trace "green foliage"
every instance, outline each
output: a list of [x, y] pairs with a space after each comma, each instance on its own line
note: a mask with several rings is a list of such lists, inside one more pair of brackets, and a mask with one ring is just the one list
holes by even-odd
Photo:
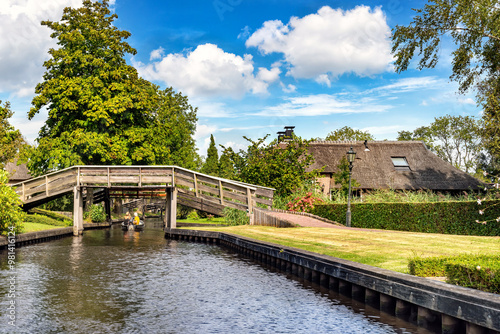
[[214, 138], [212, 134], [211, 134], [210, 138], [210, 142], [209, 146], [207, 150], [207, 157], [203, 166], [201, 170], [202, 173], [215, 176], [218, 176], [219, 172], [219, 160], [218, 153]]
[[322, 199], [318, 197], [312, 196], [313, 192], [309, 192], [304, 196], [294, 198], [293, 200], [287, 203], [287, 208], [289, 211], [302, 212], [311, 212], [315, 205], [322, 203], [324, 203]]
[[192, 220], [199, 220], [200, 218], [196, 210], [191, 210], [187, 216], [186, 218]]
[[10, 108], [10, 103], [6, 102], [2, 107], [2, 102], [0, 99], [0, 168], [7, 162], [11, 161], [15, 157], [19, 150], [25, 143], [19, 130], [17, 130], [9, 123], [8, 119], [12, 117], [13, 113]]
[[72, 226], [72, 221], [68, 219], [63, 220], [59, 219], [55, 219], [45, 215], [37, 214], [27, 214], [25, 218], [25, 222], [34, 223], [57, 226]]
[[484, 291], [494, 293], [500, 293], [500, 256], [469, 256], [471, 257], [452, 258], [445, 266], [445, 272], [447, 279], [447, 283], [473, 288]]
[[[447, 201], [431, 203], [357, 203], [351, 204], [352, 222], [353, 227], [432, 233], [489, 236], [500, 236], [500, 224], [477, 224], [476, 219], [495, 219], [500, 216], [500, 206], [493, 206], [499, 200], [483, 201], [485, 205], [491, 206], [491, 210], [486, 211], [483, 216], [478, 213], [476, 201]], [[347, 204], [331, 204], [329, 205], [316, 205], [312, 211], [312, 213], [334, 221], [343, 222], [346, 216]]]
[[161, 91], [151, 83], [139, 77], [135, 67], [126, 64], [125, 55], [137, 53], [125, 40], [130, 36], [130, 32], [118, 30], [113, 23], [118, 15], [111, 14], [106, 0], [96, 2], [85, 0], [80, 8], [65, 8], [60, 22], [46, 21], [41, 22], [53, 31], [51, 37], [56, 39], [59, 47], [49, 51], [51, 58], [44, 63], [46, 70], [43, 83], [38, 83], [29, 116], [31, 120], [42, 108], [47, 108], [49, 116], [37, 139], [38, 145], [27, 152], [29, 158], [28, 167], [34, 176], [50, 171], [80, 164], [92, 165], [113, 164], [127, 165], [136, 164], [174, 164], [189, 168], [198, 167], [198, 158], [193, 137], [196, 121], [196, 110], [189, 105], [186, 97], [174, 93], [171, 88]]
[[0, 234], [6, 235], [9, 232], [21, 233], [23, 230], [23, 221], [25, 216], [24, 212], [20, 209], [21, 201], [14, 189], [7, 185], [8, 179], [8, 173], [2, 169], [0, 169]]
[[227, 225], [233, 226], [240, 225], [248, 225], [249, 223], [249, 218], [246, 212], [237, 209], [226, 207], [223, 209], [224, 223]]
[[73, 210], [73, 194], [67, 194], [55, 199], [40, 206], [40, 208], [44, 209], [48, 211], [63, 211], [72, 212]]
[[[485, 128], [483, 134], [489, 152], [497, 158], [500, 158], [500, 135], [498, 128], [500, 116], [500, 55], [497, 51], [500, 47], [500, 27], [498, 20], [500, 9], [496, 0], [479, 0], [475, 1], [463, 0], [450, 1], [446, 0], [429, 0], [427, 5], [420, 9], [415, 9], [416, 13], [411, 23], [407, 26], [397, 26], [393, 29], [392, 50], [396, 58], [395, 66], [398, 73], [407, 70], [413, 57], [419, 58], [417, 69], [431, 68], [435, 67], [439, 59], [442, 48], [441, 43], [442, 39], [451, 38], [456, 46], [452, 54], [452, 72], [450, 79], [459, 83], [459, 92], [464, 93], [470, 89], [477, 89], [477, 102], [482, 105], [484, 109], [483, 118], [485, 122]], [[442, 56], [447, 60], [447, 56]]]
[[484, 291], [495, 293], [500, 293], [500, 256], [496, 255], [482, 255], [465, 254], [457, 256], [425, 257], [415, 256], [411, 258], [408, 265], [409, 274], [424, 277], [446, 277], [447, 283], [473, 288]]
[[177, 209], [176, 218], [179, 219], [186, 219], [188, 215], [193, 209], [189, 207], [179, 204], [177, 205]]
[[[338, 171], [333, 174], [334, 179], [336, 184], [340, 185], [339, 193], [347, 198], [349, 189], [349, 164], [347, 160], [346, 156], [343, 156], [339, 163], [338, 167]], [[360, 186], [359, 182], [351, 177], [351, 189], [354, 189]]]
[[46, 216], [52, 219], [54, 219], [63, 222], [68, 225], [72, 225], [72, 221], [66, 216], [62, 214], [39, 208], [33, 208], [28, 212], [32, 213]]
[[102, 205], [94, 204], [90, 206], [90, 208], [84, 213], [84, 217], [85, 219], [89, 219], [94, 223], [98, 223], [105, 222], [106, 220], [106, 215], [104, 207]]
[[318, 170], [307, 171], [308, 166], [312, 164], [313, 160], [313, 156], [307, 152], [307, 148], [310, 141], [304, 140], [294, 135], [292, 139], [283, 142], [273, 141], [268, 145], [264, 144], [267, 136], [256, 141], [244, 137], [250, 144], [246, 151], [242, 151], [235, 153], [231, 150], [225, 148], [225, 153], [230, 155], [237, 174], [234, 176], [237, 180], [248, 183], [276, 189], [275, 196], [288, 196], [304, 184], [315, 182]]
[[351, 128], [347, 126], [341, 128], [333, 131], [329, 133], [325, 139], [327, 141], [361, 141], [365, 140], [372, 141], [376, 139], [372, 135], [368, 133], [368, 131], [364, 132], [360, 130], [356, 130]]
[[[219, 162], [219, 177], [227, 179], [234, 179], [235, 177], [235, 170], [234, 165], [231, 159], [231, 153], [229, 153], [223, 152], [220, 157]], [[231, 151], [233, 150], [229, 151], [227, 152], [233, 152]]]

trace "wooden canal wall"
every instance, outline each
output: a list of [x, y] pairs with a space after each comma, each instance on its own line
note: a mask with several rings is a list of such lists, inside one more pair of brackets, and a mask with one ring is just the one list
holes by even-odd
[[[69, 236], [73, 235], [73, 227], [58, 228], [19, 234], [13, 236], [9, 236], [9, 239], [15, 240], [15, 247], [42, 242], [58, 239]], [[90, 229], [109, 228], [111, 223], [92, 223], [90, 224], [83, 224], [84, 229]], [[9, 244], [8, 238], [4, 236], [0, 236], [0, 250], [6, 248]]]
[[493, 334], [500, 334], [500, 295], [448, 284], [441, 282], [391, 271], [319, 254], [250, 239], [225, 233], [204, 231], [165, 229], [165, 237], [169, 239], [214, 243], [230, 248], [256, 260], [273, 266], [278, 269], [315, 283], [379, 309], [384, 312], [406, 319], [415, 319], [418, 326], [434, 330], [438, 328], [438, 333]]

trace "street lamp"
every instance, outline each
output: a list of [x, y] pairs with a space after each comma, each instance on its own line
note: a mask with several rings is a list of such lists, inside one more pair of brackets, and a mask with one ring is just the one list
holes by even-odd
[[351, 196], [351, 180], [353, 164], [354, 160], [355, 160], [356, 152], [353, 151], [352, 147], [352, 145], [350, 149], [347, 153], [347, 160], [349, 163], [349, 183], [348, 196], [348, 200], [346, 218], [346, 226], [349, 227], [351, 226], [351, 212], [350, 208]]

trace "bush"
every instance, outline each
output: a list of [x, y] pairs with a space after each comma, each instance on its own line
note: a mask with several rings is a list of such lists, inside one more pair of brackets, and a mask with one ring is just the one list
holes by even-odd
[[68, 219], [62, 220], [55, 219], [44, 215], [36, 214], [30, 214], [25, 216], [25, 222], [34, 223], [57, 226], [72, 226], [72, 221]]
[[20, 209], [21, 201], [14, 189], [7, 185], [8, 179], [8, 173], [2, 169], [0, 169], [0, 234], [6, 235], [10, 232], [18, 233], [22, 233], [23, 229], [23, 221], [26, 214]]
[[500, 256], [472, 256], [465, 258], [461, 257], [456, 259], [452, 259], [445, 265], [445, 271], [447, 279], [447, 283], [473, 288], [484, 291], [494, 293], [500, 293]]
[[68, 217], [62, 214], [55, 212], [38, 208], [34, 208], [28, 211], [31, 213], [39, 214], [41, 215], [49, 217], [56, 220], [63, 221], [70, 220]]
[[89, 210], [84, 213], [84, 219], [89, 219], [94, 223], [98, 223], [105, 222], [106, 220], [106, 215], [104, 207], [102, 205], [94, 204], [90, 206]]
[[424, 258], [416, 256], [410, 259], [408, 266], [409, 274], [424, 277], [445, 276], [447, 283], [473, 288], [487, 292], [500, 293], [500, 255], [477, 255], [465, 254], [467, 255], [432, 257]]
[[297, 197], [295, 198], [287, 204], [287, 208], [289, 211], [300, 212], [309, 212], [313, 209], [315, 204], [323, 203], [323, 200], [317, 197], [312, 196], [312, 192], [308, 192], [305, 196], [301, 197]]
[[177, 213], [176, 215], [177, 219], [185, 219], [188, 217], [189, 213], [193, 211], [194, 209], [191, 208], [180, 204], [178, 204], [177, 207]]
[[199, 220], [200, 218], [196, 210], [191, 210], [187, 216], [186, 218], [192, 220]]
[[249, 218], [246, 212], [241, 210], [236, 209], [227, 207], [225, 207], [223, 211], [224, 219], [225, 224], [233, 226], [240, 225], [248, 225], [249, 223]]
[[[451, 201], [428, 203], [355, 203], [351, 205], [352, 219], [352, 227], [369, 228], [418, 232], [466, 235], [491, 236], [500, 236], [500, 223], [492, 222], [484, 225], [476, 223], [477, 219], [485, 220], [494, 219], [500, 216], [500, 205], [492, 205], [500, 201], [483, 201], [484, 205], [492, 207], [481, 216], [478, 210], [477, 201]], [[347, 204], [331, 204], [329, 205], [316, 205], [310, 213], [335, 221], [344, 221], [346, 216]]]

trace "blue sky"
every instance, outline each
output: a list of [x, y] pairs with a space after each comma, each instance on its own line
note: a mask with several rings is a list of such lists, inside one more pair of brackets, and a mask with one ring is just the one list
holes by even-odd
[[[205, 156], [210, 134], [214, 135], [217, 144], [231, 146], [236, 150], [247, 147], [243, 135], [256, 140], [270, 133], [272, 138], [287, 125], [294, 125], [296, 134], [304, 138], [325, 138], [331, 131], [346, 126], [370, 132], [378, 140], [395, 139], [398, 132], [429, 124], [437, 117], [448, 115], [480, 116], [480, 109], [475, 106], [472, 95], [456, 95], [457, 83], [450, 82], [452, 45], [445, 41], [438, 66], [434, 69], [417, 71], [415, 61], [412, 68], [401, 74], [395, 73], [392, 65], [391, 44], [391, 30], [397, 24], [408, 24], [414, 14], [411, 8], [422, 8], [426, 1], [373, 0], [365, 2], [300, 0], [222, 0], [148, 1], [114, 0], [111, 7], [118, 17], [114, 25], [133, 34], [127, 41], [138, 53], [126, 59], [143, 77], [165, 88], [170, 86], [188, 96], [191, 104], [199, 109], [196, 139], [200, 154]], [[28, 122], [27, 116], [36, 83], [41, 82], [48, 48], [55, 46], [48, 29], [40, 25], [41, 19], [59, 20], [64, 6], [80, 6], [81, 0], [3, 0], [0, 5], [0, 100], [10, 101], [15, 114], [11, 122], [33, 144], [46, 117], [44, 111]]]

